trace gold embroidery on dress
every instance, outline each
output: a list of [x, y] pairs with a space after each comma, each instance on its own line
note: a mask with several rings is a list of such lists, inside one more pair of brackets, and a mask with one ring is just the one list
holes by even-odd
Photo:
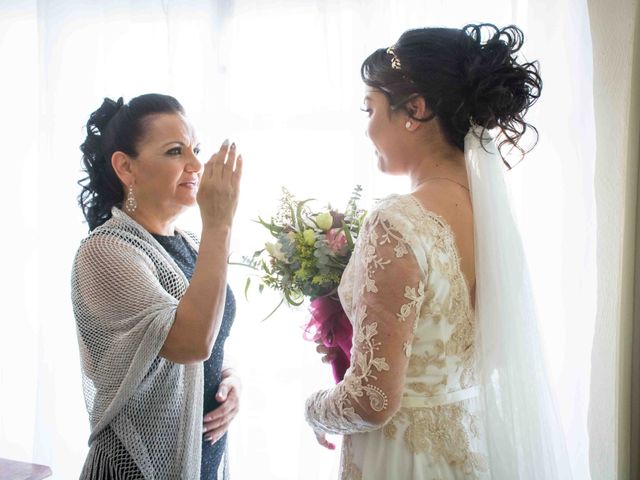
[[442, 461], [459, 470], [472, 479], [478, 478], [477, 474], [488, 470], [488, 466], [485, 456], [471, 450], [470, 435], [475, 439], [480, 435], [475, 415], [471, 414], [462, 401], [454, 404], [433, 407], [413, 408], [402, 408], [385, 427], [384, 433], [386, 438], [394, 439], [398, 431], [398, 424], [404, 427], [404, 443], [413, 454], [428, 454], [433, 462]]
[[[335, 431], [350, 433], [367, 431], [359, 426], [362, 421], [353, 407], [365, 397], [374, 411], [388, 409], [388, 398], [384, 391], [372, 384], [380, 371], [393, 371], [395, 357], [386, 358], [379, 353], [383, 338], [378, 338], [378, 318], [367, 324], [367, 305], [358, 304], [358, 297], [366, 293], [379, 294], [374, 274], [389, 267], [394, 258], [402, 258], [410, 252], [408, 236], [402, 236], [390, 219], [397, 217], [408, 229], [403, 230], [424, 242], [416, 247], [424, 256], [418, 258], [424, 281], [415, 286], [405, 286], [404, 296], [409, 303], [400, 306], [396, 317], [400, 326], [417, 313], [411, 330], [419, 335], [400, 344], [408, 362], [403, 394], [429, 397], [450, 393], [476, 384], [474, 339], [475, 321], [467, 285], [461, 270], [453, 233], [447, 223], [439, 216], [422, 208], [416, 198], [408, 195], [403, 197], [395, 196], [380, 204], [379, 211], [372, 214], [359, 236], [354, 253], [354, 265], [347, 268], [340, 287], [340, 294], [345, 310], [354, 323], [354, 344], [352, 365], [337, 395], [332, 395], [332, 402], [325, 405], [325, 394], [319, 394], [308, 407], [308, 415], [322, 425], [323, 421]], [[365, 465], [357, 465], [353, 445], [371, 435], [380, 435], [387, 441], [401, 442], [410, 453], [428, 456], [430, 463], [444, 462], [467, 478], [477, 478], [488, 469], [486, 457], [475, 449], [481, 442], [481, 424], [469, 407], [468, 400], [439, 406], [414, 408], [402, 407], [379, 431], [344, 437], [342, 456], [342, 479], [361, 479], [368, 474]], [[394, 247], [384, 259], [377, 248], [383, 245]], [[361, 268], [362, 276], [355, 283], [356, 265]]]
[[397, 427], [393, 421], [394, 420], [392, 420], [385, 424], [383, 428], [383, 432], [384, 436], [388, 439], [394, 439], [397, 432]]
[[424, 316], [436, 324], [439, 323], [442, 318], [442, 314], [441, 305], [435, 301], [435, 293], [433, 289], [427, 289], [426, 295], [424, 303], [425, 305], [425, 309]]
[[[430, 253], [431, 270], [437, 270], [450, 280], [449, 303], [436, 302], [436, 291], [427, 287], [424, 303], [424, 315], [417, 321], [430, 321], [437, 325], [443, 317], [454, 327], [446, 343], [439, 339], [424, 350], [422, 354], [410, 354], [407, 377], [418, 378], [426, 375], [429, 366], [445, 370], [446, 358], [454, 358], [459, 374], [460, 387], [464, 388], [475, 384], [474, 317], [470, 307], [465, 281], [460, 268], [452, 232], [440, 218], [425, 211], [421, 218], [428, 220], [426, 225], [433, 240], [432, 249]], [[400, 428], [404, 428], [404, 443], [411, 452], [430, 455], [434, 461], [442, 460], [472, 478], [478, 478], [477, 474], [488, 471], [486, 456], [470, 450], [471, 438], [478, 439], [480, 434], [478, 419], [465, 408], [465, 401], [437, 407], [403, 408], [385, 425], [383, 432], [386, 439], [395, 439]], [[407, 381], [406, 389], [429, 396], [442, 394], [447, 382], [447, 375], [443, 374], [441, 381], [435, 384], [422, 381]]]
[[[427, 348], [424, 354], [421, 356], [424, 362], [425, 367], [432, 366], [436, 368], [441, 369], [445, 368], [446, 364], [445, 343], [440, 339], [439, 339], [430, 344], [431, 348]], [[426, 373], [426, 370], [419, 373], [422, 374]]]
[[432, 384], [424, 382], [411, 382], [407, 384], [407, 388], [417, 393], [425, 394], [427, 396], [434, 396], [438, 395], [442, 393], [444, 389], [443, 387], [446, 386], [446, 376], [444, 376], [441, 381], [435, 384]]

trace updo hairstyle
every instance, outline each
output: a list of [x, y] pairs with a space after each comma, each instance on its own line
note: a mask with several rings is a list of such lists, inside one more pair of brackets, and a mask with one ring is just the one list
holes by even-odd
[[81, 146], [83, 169], [87, 176], [78, 182], [82, 188], [78, 201], [91, 231], [111, 217], [112, 206], [121, 206], [125, 196], [124, 187], [112, 167], [111, 158], [114, 152], [120, 151], [134, 158], [138, 155], [137, 146], [144, 135], [150, 115], [168, 113], [185, 114], [182, 106], [174, 97], [158, 94], [146, 94], [134, 98], [125, 104], [122, 97], [115, 101], [106, 97], [101, 106], [91, 114], [86, 125], [87, 136]]
[[[500, 146], [512, 146], [524, 153], [518, 142], [529, 127], [533, 130], [537, 139], [537, 129], [523, 120], [525, 114], [540, 96], [542, 83], [537, 62], [519, 62], [517, 55], [523, 45], [524, 35], [517, 26], [508, 26], [501, 29], [491, 24], [466, 25], [463, 29], [443, 28], [424, 28], [405, 31], [393, 47], [377, 49], [362, 63], [361, 74], [364, 83], [385, 93], [393, 110], [404, 109], [413, 120], [425, 122], [437, 117], [448, 141], [460, 150], [464, 150], [464, 137], [474, 125], [489, 129], [499, 128], [501, 132]], [[425, 118], [417, 118], [408, 106], [408, 101], [421, 95], [433, 114]]]

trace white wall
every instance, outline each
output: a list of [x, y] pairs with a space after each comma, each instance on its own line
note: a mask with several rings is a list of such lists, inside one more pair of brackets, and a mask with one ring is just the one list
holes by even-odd
[[634, 298], [633, 293], [638, 167], [638, 71], [632, 76], [634, 59], [638, 61], [638, 49], [633, 49], [638, 27], [638, 0], [615, 1], [591, 0], [589, 4], [593, 45], [594, 73], [594, 99], [597, 152], [595, 183], [597, 211], [598, 303], [595, 338], [592, 353], [591, 402], [589, 418], [591, 475], [593, 480], [630, 479], [630, 396], [632, 319]]

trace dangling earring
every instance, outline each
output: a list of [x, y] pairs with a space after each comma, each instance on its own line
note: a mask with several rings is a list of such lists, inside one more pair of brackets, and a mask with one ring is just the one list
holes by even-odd
[[137, 203], [133, 192], [133, 187], [131, 184], [129, 187], [127, 196], [125, 204], [125, 208], [127, 212], [131, 213], [135, 211], [137, 207]]
[[406, 129], [410, 129], [412, 125], [411, 121], [407, 121], [405, 124]]

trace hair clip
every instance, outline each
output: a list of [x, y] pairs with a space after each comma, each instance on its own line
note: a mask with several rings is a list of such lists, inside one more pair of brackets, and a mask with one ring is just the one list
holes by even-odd
[[391, 65], [392, 69], [399, 70], [401, 70], [401, 63], [395, 52], [394, 47], [395, 46], [390, 46], [392, 47], [387, 48], [386, 52], [392, 57], [391, 61]]

